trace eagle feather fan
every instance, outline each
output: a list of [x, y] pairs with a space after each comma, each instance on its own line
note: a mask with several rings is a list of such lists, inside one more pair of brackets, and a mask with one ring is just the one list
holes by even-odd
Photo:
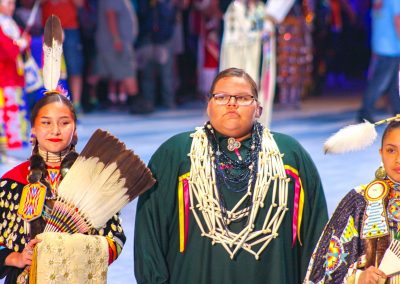
[[[78, 222], [84, 223], [83, 230], [87, 230], [87, 228], [100, 228], [105, 225], [108, 220], [125, 206], [129, 202], [152, 186], [155, 182], [150, 171], [139, 157], [130, 150], [126, 149], [125, 145], [112, 135], [102, 130], [98, 129], [92, 136], [58, 187], [58, 195], [56, 204], [51, 215], [58, 216], [62, 213], [54, 211], [68, 211], [62, 207], [74, 207], [79, 212], [78, 217], [74, 212], [74, 216], [63, 216], [63, 220], [67, 221], [72, 218]], [[60, 226], [54, 226], [55, 219], [50, 221], [45, 231], [58, 231]], [[72, 229], [71, 233], [77, 232], [84, 233], [81, 229]]]

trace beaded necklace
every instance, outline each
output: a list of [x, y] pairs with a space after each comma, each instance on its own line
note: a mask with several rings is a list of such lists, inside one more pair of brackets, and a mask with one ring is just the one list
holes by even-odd
[[[249, 189], [251, 193], [254, 189], [256, 169], [258, 160], [258, 154], [261, 148], [262, 125], [256, 122], [253, 127], [250, 150], [244, 159], [238, 155], [238, 160], [230, 158], [222, 148], [215, 135], [215, 133], [210, 123], [207, 123], [204, 129], [208, 140], [213, 150], [215, 161], [215, 170], [217, 187], [220, 189], [224, 187], [232, 192], [238, 193], [243, 192]], [[221, 189], [218, 192], [223, 224], [226, 228], [229, 223], [224, 221], [228, 220], [225, 199]], [[229, 138], [227, 147], [229, 151], [234, 151], [241, 144], [233, 138]], [[251, 195], [246, 195], [247, 197], [243, 204], [243, 211], [250, 211], [252, 204]], [[233, 139], [234, 140], [230, 145], [229, 140]], [[229, 229], [225, 231], [229, 233]]]
[[[207, 123], [205, 128], [205, 132], [208, 140], [212, 147], [214, 154], [216, 169], [217, 183], [221, 185], [225, 185], [228, 190], [235, 192], [242, 192], [246, 190], [248, 186], [247, 181], [253, 181], [251, 186], [254, 187], [255, 168], [257, 167], [258, 155], [261, 148], [262, 125], [255, 122], [252, 133], [252, 141], [249, 153], [245, 158], [236, 160], [231, 158], [222, 150], [211, 125]], [[234, 139], [233, 137], [228, 139]]]
[[[218, 172], [218, 163], [223, 155], [217, 152], [219, 148], [213, 144], [209, 126], [196, 129], [196, 132], [192, 134], [193, 140], [189, 156], [191, 160], [190, 181], [189, 189], [191, 210], [202, 234], [212, 240], [212, 244], [221, 244], [228, 253], [232, 259], [241, 248], [254, 255], [256, 260], [274, 238], [278, 237], [278, 231], [287, 210], [288, 184], [290, 180], [286, 175], [281, 154], [271, 134], [268, 129], [263, 129], [261, 125], [256, 123], [253, 130], [253, 136], [260, 135], [259, 147], [256, 142], [257, 138], [252, 137], [252, 145], [254, 142], [254, 149], [241, 161], [231, 161], [227, 158], [225, 162], [232, 163], [239, 169], [243, 167], [242, 162], [249, 166], [253, 165], [253, 169], [249, 169], [246, 174], [229, 177]], [[245, 180], [245, 175], [248, 179], [246, 191], [232, 192], [243, 194], [239, 201], [230, 209], [225, 207], [221, 201], [222, 197], [219, 185], [226, 183], [231, 190], [234, 184], [240, 179]], [[238, 233], [231, 231], [228, 225], [244, 218], [248, 218], [245, 226]], [[255, 220], [260, 220], [259, 214], [262, 209], [266, 212], [261, 226], [256, 226]], [[264, 208], [267, 195], [271, 201], [269, 208]], [[252, 157], [252, 153], [256, 153], [257, 158]], [[244, 206], [250, 201], [251, 206]], [[222, 179], [218, 182], [219, 173]]]
[[42, 157], [45, 162], [56, 163], [61, 163], [61, 162], [64, 158], [70, 151], [70, 148], [68, 148], [60, 152], [56, 153], [50, 152], [43, 150], [39, 147], [38, 150], [39, 155]]

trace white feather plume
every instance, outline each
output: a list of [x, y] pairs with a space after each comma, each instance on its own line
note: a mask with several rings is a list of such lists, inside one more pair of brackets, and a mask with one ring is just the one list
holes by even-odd
[[43, 55], [44, 53], [43, 66], [43, 77], [44, 87], [49, 91], [56, 91], [61, 72], [61, 58], [63, 50], [62, 47], [62, 30], [60, 21], [58, 17], [51, 15], [46, 22], [44, 34]]
[[335, 154], [339, 153], [343, 153], [360, 150], [365, 148], [371, 145], [375, 140], [377, 136], [375, 125], [367, 121], [363, 121], [365, 122], [359, 124], [346, 126], [333, 135], [325, 142], [324, 147], [324, 153], [331, 153]]

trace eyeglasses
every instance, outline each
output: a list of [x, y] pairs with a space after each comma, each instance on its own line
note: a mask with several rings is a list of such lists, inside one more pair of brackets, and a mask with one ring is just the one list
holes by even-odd
[[210, 94], [210, 99], [213, 97], [217, 105], [226, 105], [230, 102], [231, 98], [234, 98], [236, 103], [241, 106], [247, 106], [252, 104], [255, 99], [253, 95], [231, 95], [222, 93], [219, 93], [215, 94]]

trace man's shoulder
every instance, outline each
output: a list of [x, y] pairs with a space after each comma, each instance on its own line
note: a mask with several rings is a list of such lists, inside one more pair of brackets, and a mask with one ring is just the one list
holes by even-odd
[[190, 147], [192, 139], [190, 135], [194, 131], [186, 131], [188, 132], [183, 132], [175, 135], [171, 137], [161, 144], [154, 154], [153, 156], [156, 156], [161, 154], [163, 155], [166, 153], [186, 151], [186, 149]]
[[279, 148], [284, 147], [292, 148], [295, 147], [301, 147], [300, 143], [293, 137], [287, 134], [276, 132], [271, 131], [272, 137], [273, 135], [274, 140], [277, 144]]
[[174, 135], [165, 141], [161, 146], [162, 147], [167, 147], [182, 146], [184, 142], [185, 144], [192, 141], [190, 134], [195, 132], [191, 131], [185, 131], [187, 132], [182, 132], [175, 135]]

